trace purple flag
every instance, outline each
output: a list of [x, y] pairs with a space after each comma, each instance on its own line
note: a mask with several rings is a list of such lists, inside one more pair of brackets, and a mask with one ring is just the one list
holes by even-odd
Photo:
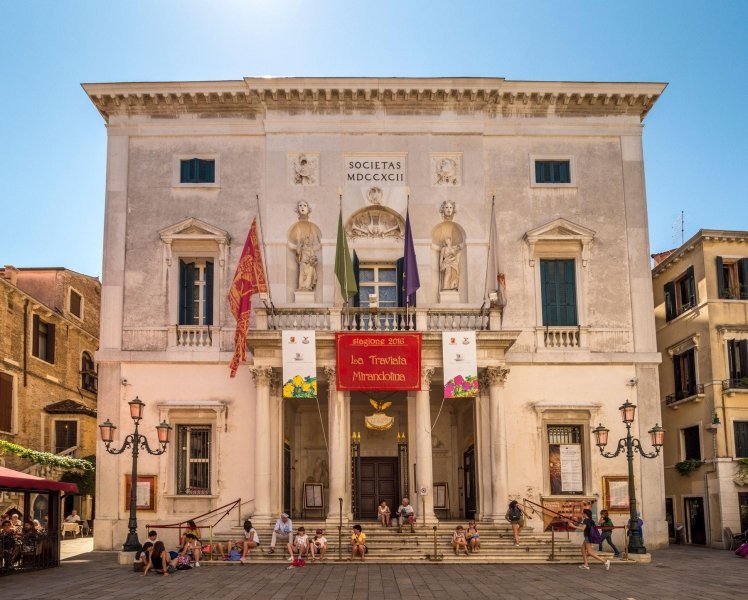
[[407, 305], [415, 306], [415, 295], [420, 286], [420, 283], [412, 234], [409, 218], [409, 208], [406, 212], [405, 239], [403, 277], [403, 290]]

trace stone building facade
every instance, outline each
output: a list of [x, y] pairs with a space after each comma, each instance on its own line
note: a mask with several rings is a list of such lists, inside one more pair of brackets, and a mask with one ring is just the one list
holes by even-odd
[[[239, 498], [255, 524], [266, 525], [285, 509], [304, 517], [306, 483], [321, 483], [322, 518], [344, 520], [373, 518], [372, 501], [411, 494], [424, 521], [471, 517], [501, 523], [509, 499], [523, 498], [558, 507], [565, 502], [603, 507], [607, 481], [619, 490], [626, 463], [601, 458], [589, 432], [600, 421], [622, 434], [618, 407], [627, 397], [640, 406], [635, 427], [642, 438], [660, 417], [642, 149], [642, 121], [664, 89], [664, 84], [526, 82], [476, 78], [441, 79], [249, 78], [224, 82], [85, 84], [84, 88], [107, 124], [108, 152], [99, 386], [101, 419], [110, 418], [123, 434], [132, 427], [126, 402], [137, 396], [147, 404], [143, 427], [150, 432], [164, 418], [175, 428], [175, 444], [161, 457], [141, 456], [140, 471], [155, 487], [156, 504], [142, 516], [151, 524], [186, 519]], [[391, 392], [338, 389], [340, 362], [335, 343], [337, 332], [403, 332], [422, 334], [418, 389]], [[225, 299], [250, 224], [259, 214], [270, 292], [265, 304], [256, 297], [247, 343], [249, 364], [229, 379], [235, 324]], [[130, 456], [110, 457], [99, 448], [96, 548], [117, 548], [126, 535], [125, 481]], [[317, 398], [283, 400], [281, 383], [282, 330], [315, 330]], [[476, 398], [443, 398], [442, 332], [475, 331], [481, 392]], [[636, 482], [649, 548], [667, 543], [662, 461], [636, 461]], [[341, 212], [360, 290], [352, 305], [344, 308], [334, 273], [338, 216]], [[410, 216], [420, 278], [415, 306], [404, 307], [400, 287], [406, 208]], [[366, 428], [372, 401], [389, 402], [392, 427], [385, 432]], [[505, 284], [501, 297], [487, 294], [496, 278], [486, 267], [497, 262]], [[490, 244], [492, 199], [495, 203], [496, 243]]]
[[[6, 265], [0, 279], [0, 416], [0, 438], [33, 449], [82, 458], [95, 455], [98, 435], [96, 424], [97, 376], [94, 360], [98, 345], [101, 288], [99, 280], [64, 268], [17, 268]], [[68, 501], [65, 507], [68, 511], [75, 506], [84, 518], [92, 518], [91, 499], [78, 497]], [[6, 467], [22, 470], [32, 467], [29, 462], [9, 453], [0, 457]], [[59, 478], [59, 473], [44, 473]]]
[[[664, 357], [660, 369], [660, 390], [664, 425], [668, 432], [668, 441], [664, 449], [666, 504], [671, 537], [675, 537], [677, 526], [683, 526], [682, 533], [686, 542], [721, 547], [728, 543], [726, 527], [735, 533], [748, 530], [748, 469], [742, 468], [739, 459], [748, 459], [748, 232], [703, 229], [674, 251], [662, 254], [652, 272], [653, 280], [658, 348]], [[683, 474], [677, 469], [688, 467], [687, 461], [693, 461]]]

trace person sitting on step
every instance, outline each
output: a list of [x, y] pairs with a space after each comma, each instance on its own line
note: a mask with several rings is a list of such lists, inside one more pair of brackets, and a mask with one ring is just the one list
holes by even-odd
[[398, 508], [396, 514], [398, 521], [398, 532], [402, 534], [402, 528], [404, 523], [408, 523], [410, 526], [411, 533], [415, 533], [414, 528], [415, 517], [413, 508], [410, 504], [408, 498], [403, 498], [401, 504]]
[[241, 552], [240, 560], [243, 562], [247, 557], [252, 549], [258, 547], [260, 544], [258, 535], [250, 520], [245, 520], [243, 527], [243, 536], [233, 541], [229, 540], [226, 544], [226, 550], [224, 551], [223, 543], [217, 542], [215, 546], [217, 551], [221, 556], [224, 561], [228, 560], [227, 554], [231, 554], [232, 547], [236, 546], [237, 550]]
[[480, 547], [480, 538], [478, 530], [475, 521], [471, 520], [468, 525], [467, 530], [467, 535], [466, 535], [470, 550], [473, 554], [478, 551]]
[[462, 525], [458, 525], [453, 533], [452, 540], [452, 545], [455, 555], [458, 555], [458, 551], [464, 551], [465, 555], [468, 556], [468, 545], [467, 540], [465, 535], [465, 531]]
[[271, 554], [275, 552], [276, 538], [279, 537], [291, 543], [293, 536], [293, 524], [287, 513], [282, 513], [274, 526], [271, 538], [269, 553]]
[[317, 554], [321, 560], [325, 555], [328, 548], [328, 543], [326, 538], [322, 529], [317, 529], [313, 540], [312, 541], [312, 559], [314, 560]]
[[297, 553], [299, 558], [309, 555], [312, 551], [309, 537], [305, 532], [305, 527], [299, 527], [297, 533], [292, 542], [288, 543], [287, 548], [290, 555], [288, 559], [289, 561], [293, 561], [294, 553]]
[[389, 527], [390, 525], [391, 513], [390, 509], [385, 500], [382, 500], [378, 508], [378, 519], [383, 527]]
[[352, 527], [353, 532], [351, 537], [352, 559], [355, 559], [356, 555], [360, 555], [362, 561], [364, 561], [367, 550], [366, 545], [366, 534], [362, 532], [362, 526], [357, 524]]

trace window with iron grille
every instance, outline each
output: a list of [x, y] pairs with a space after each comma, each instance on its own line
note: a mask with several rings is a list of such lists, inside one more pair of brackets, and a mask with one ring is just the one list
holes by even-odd
[[579, 446], [580, 451], [579, 455], [582, 462], [583, 456], [582, 433], [583, 429], [581, 425], [548, 425], [547, 432], [549, 455], [549, 473], [551, 494], [557, 495], [576, 494], [582, 494], [584, 490], [583, 479], [583, 463], [567, 466], [576, 467], [582, 471], [582, 480], [581, 485], [573, 485], [573, 489], [569, 489], [569, 480], [564, 481], [562, 474], [562, 446]]
[[55, 454], [58, 454], [70, 448], [77, 446], [77, 421], [67, 420], [59, 420], [55, 422]]
[[177, 431], [178, 454], [177, 459], [177, 494], [190, 495], [207, 495], [211, 493], [210, 487], [211, 473], [211, 426], [201, 426], [179, 425]]

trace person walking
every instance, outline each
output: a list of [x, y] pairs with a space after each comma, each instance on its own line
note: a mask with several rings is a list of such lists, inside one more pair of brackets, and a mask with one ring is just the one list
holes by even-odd
[[614, 525], [607, 510], [601, 510], [599, 525], [601, 529], [601, 533], [602, 539], [598, 547], [598, 551], [603, 552], [603, 542], [607, 541], [608, 545], [613, 549], [615, 558], [620, 558], [620, 552], [614, 544], [612, 540], [612, 536]]
[[596, 525], [592, 517], [592, 511], [589, 509], [584, 509], [583, 511], [585, 518], [580, 522], [575, 523], [571, 521], [568, 522], [576, 528], [584, 527], [584, 540], [581, 548], [583, 561], [583, 565], [580, 565], [579, 569], [589, 570], [589, 559], [590, 557], [604, 564], [606, 570], [610, 569], [610, 560], [606, 560], [594, 553], [592, 549], [593, 543], [599, 543], [601, 538], [596, 529]]
[[520, 507], [517, 500], [512, 500], [509, 505], [505, 518], [511, 525], [513, 533], [515, 546], [519, 546], [519, 532], [522, 522], [525, 517], [525, 513]]

